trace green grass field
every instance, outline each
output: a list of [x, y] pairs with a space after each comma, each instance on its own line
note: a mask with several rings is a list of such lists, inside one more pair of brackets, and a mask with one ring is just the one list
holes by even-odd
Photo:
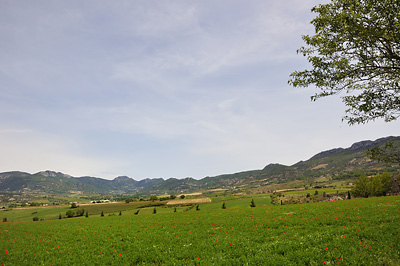
[[249, 208], [250, 199], [226, 200], [227, 209], [221, 209], [221, 202], [200, 205], [200, 210], [183, 211], [186, 207], [178, 207], [179, 211], [175, 213], [173, 208], [157, 208], [157, 214], [152, 214], [153, 208], [142, 209], [138, 215], [134, 215], [132, 210], [126, 211], [121, 215], [101, 217], [97, 215], [69, 219], [0, 223], [0, 264], [7, 265], [331, 265], [335, 264], [348, 265], [400, 265], [400, 196], [292, 205], [274, 206], [261, 203], [263, 197], [255, 198], [257, 207]]

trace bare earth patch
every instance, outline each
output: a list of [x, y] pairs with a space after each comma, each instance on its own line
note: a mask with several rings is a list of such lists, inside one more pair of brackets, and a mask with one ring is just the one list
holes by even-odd
[[314, 170], [321, 169], [326, 167], [327, 166], [329, 165], [327, 164], [321, 164], [311, 169]]
[[198, 198], [196, 199], [183, 199], [170, 201], [166, 204], [168, 205], [185, 204], [205, 203], [210, 203], [211, 201], [211, 199], [209, 198]]

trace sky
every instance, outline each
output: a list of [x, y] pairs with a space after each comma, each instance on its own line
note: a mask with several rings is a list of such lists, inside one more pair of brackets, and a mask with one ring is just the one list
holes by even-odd
[[327, 97], [312, 103], [310, 97], [319, 91], [315, 88], [293, 88], [287, 83], [291, 72], [308, 68], [307, 59], [295, 52], [304, 44], [301, 35], [313, 34], [314, 29], [310, 22], [315, 15], [310, 10], [314, 6], [324, 2], [316, 0], [208, 0], [196, 1], [178, 0], [130, 1], [80, 0], [62, 1], [0, 0], [0, 172], [19, 171], [34, 173], [45, 170], [57, 171], [77, 177], [92, 176], [110, 179], [123, 175], [139, 180], [146, 178], [196, 178], [263, 168], [270, 163], [292, 165], [301, 160], [305, 160], [322, 151], [340, 147], [346, 148], [355, 142], [399, 135], [399, 122], [386, 123], [380, 120], [363, 125], [350, 126], [342, 119], [346, 109], [339, 96]]

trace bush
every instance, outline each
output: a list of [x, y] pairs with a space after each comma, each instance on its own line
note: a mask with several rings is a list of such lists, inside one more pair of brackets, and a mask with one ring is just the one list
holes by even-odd
[[83, 216], [85, 212], [84, 209], [80, 209], [76, 210], [76, 216]]
[[156, 196], [151, 196], [150, 199], [150, 201], [155, 202], [153, 201], [158, 200], [158, 197]]
[[77, 208], [78, 206], [75, 202], [71, 204], [71, 208]]
[[69, 209], [66, 213], [67, 218], [69, 218], [74, 217], [75, 213], [74, 211], [70, 210]]
[[277, 195], [275, 194], [273, 194], [270, 196], [271, 200], [271, 204], [274, 205], [279, 205], [279, 200]]
[[39, 217], [33, 217], [33, 221], [39, 221]]

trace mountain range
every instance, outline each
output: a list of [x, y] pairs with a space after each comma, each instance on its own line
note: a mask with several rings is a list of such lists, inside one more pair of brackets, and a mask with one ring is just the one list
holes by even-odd
[[387, 141], [393, 142], [393, 147], [400, 152], [400, 137], [386, 137], [372, 141], [368, 140], [355, 143], [348, 148], [336, 148], [318, 153], [306, 161], [302, 161], [290, 166], [279, 164], [269, 164], [262, 169], [209, 177], [198, 180], [191, 178], [180, 179], [172, 178], [166, 179], [160, 178], [146, 179], [138, 181], [126, 176], [120, 176], [110, 180], [88, 176], [80, 177], [73, 177], [63, 173], [51, 171], [44, 171], [33, 174], [17, 171], [0, 173], [0, 193], [40, 195], [102, 194], [128, 194], [132, 195], [169, 194], [176, 194], [217, 189], [223, 189], [236, 192], [266, 192], [281, 188], [335, 186], [354, 181], [359, 175], [371, 175], [382, 172], [396, 173], [400, 171], [400, 165], [390, 165], [371, 160], [365, 156], [368, 149], [382, 145]]

